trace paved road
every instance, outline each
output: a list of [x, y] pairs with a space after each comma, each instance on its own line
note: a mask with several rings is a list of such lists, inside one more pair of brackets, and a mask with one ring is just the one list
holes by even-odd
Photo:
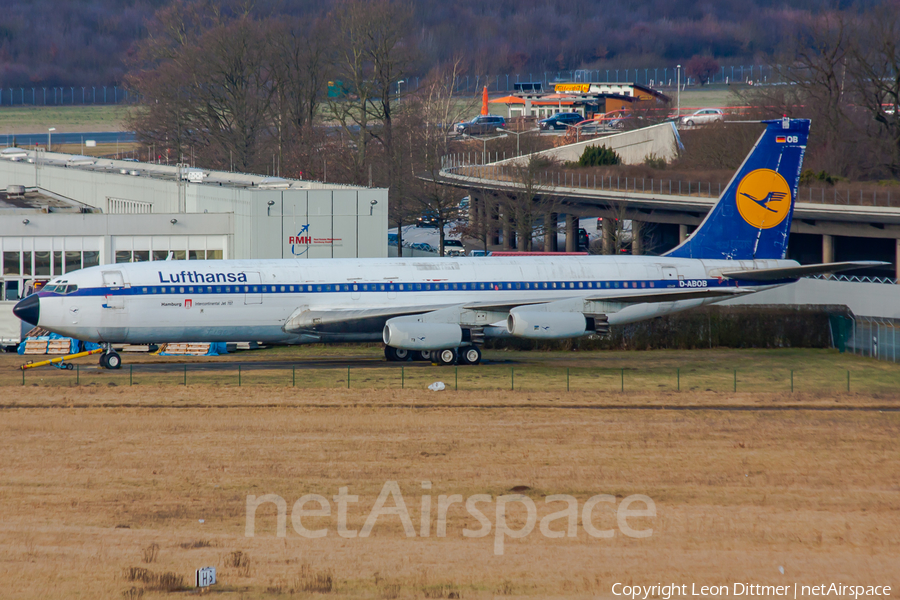
[[[128, 143], [136, 141], [135, 132], [123, 131], [108, 131], [102, 132], [52, 133], [51, 144], [79, 144], [83, 141], [94, 140], [99, 144], [104, 143]], [[21, 147], [31, 146], [38, 144], [45, 146], [47, 142], [47, 132], [38, 133], [7, 135], [0, 136], [0, 142], [7, 147], [15, 140], [16, 144]]]
[[[344, 371], [348, 368], [357, 369], [386, 368], [422, 368], [431, 367], [433, 363], [424, 361], [388, 362], [379, 357], [375, 358], [364, 356], [350, 356], [338, 358], [308, 359], [293, 361], [254, 361], [240, 362], [234, 361], [208, 362], [178, 361], [175, 356], [171, 362], [140, 363], [123, 353], [122, 372], [133, 368], [135, 373], [142, 372], [171, 373], [175, 374], [182, 373], [186, 366], [188, 373], [204, 371], [237, 371], [240, 366], [241, 371], [276, 370], [335, 370]], [[80, 371], [101, 370], [96, 361], [88, 363], [73, 361], [73, 364], [79, 364]], [[529, 364], [507, 360], [484, 360], [483, 365], [506, 365]], [[467, 366], [462, 368], [478, 368]], [[114, 374], [113, 370], [108, 373]]]

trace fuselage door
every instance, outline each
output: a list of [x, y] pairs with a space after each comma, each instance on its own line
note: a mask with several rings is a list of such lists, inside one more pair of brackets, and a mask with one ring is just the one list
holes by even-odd
[[261, 282], [260, 273], [258, 272], [246, 272], [247, 282], [244, 286], [245, 288], [245, 305], [258, 304], [262, 304]]
[[122, 271], [103, 271], [102, 274], [104, 288], [108, 288], [103, 306], [103, 308], [121, 310], [125, 309], [124, 297], [122, 289], [129, 287], [126, 283]]
[[123, 275], [122, 271], [103, 271], [102, 274], [104, 287], [111, 288], [113, 289], [127, 287]]
[[675, 282], [679, 279], [678, 274], [676, 267], [668, 266], [663, 266], [661, 267], [663, 278], [667, 287], [671, 287], [675, 285]]

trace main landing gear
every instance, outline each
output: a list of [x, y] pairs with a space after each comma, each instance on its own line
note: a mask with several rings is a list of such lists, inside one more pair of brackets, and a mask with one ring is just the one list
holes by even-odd
[[385, 346], [385, 359], [390, 362], [403, 362], [411, 360], [418, 361], [430, 361], [442, 366], [457, 364], [464, 365], [476, 365], [480, 363], [482, 356], [480, 348], [473, 345], [434, 351], [413, 351]]
[[122, 364], [122, 360], [119, 354], [115, 352], [109, 344], [105, 344], [105, 351], [100, 354], [99, 361], [100, 366], [103, 368], [115, 370], [120, 369]]

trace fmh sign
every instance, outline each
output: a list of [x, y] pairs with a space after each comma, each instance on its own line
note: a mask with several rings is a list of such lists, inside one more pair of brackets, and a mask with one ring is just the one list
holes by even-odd
[[314, 237], [310, 231], [310, 224], [306, 223], [297, 234], [288, 237], [288, 242], [291, 246], [291, 253], [296, 256], [300, 256], [304, 254], [308, 251], [310, 246], [332, 246], [341, 245], [343, 238], [327, 237]]

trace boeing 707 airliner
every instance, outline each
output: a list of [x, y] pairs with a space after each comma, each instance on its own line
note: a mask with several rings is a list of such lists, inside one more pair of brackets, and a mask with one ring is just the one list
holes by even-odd
[[771, 120], [716, 204], [692, 236], [664, 256], [543, 256], [535, 257], [168, 261], [102, 265], [66, 274], [52, 280], [41, 291], [20, 301], [13, 310], [20, 319], [62, 335], [104, 344], [101, 366], [116, 369], [122, 361], [111, 345], [125, 343], [256, 341], [272, 344], [383, 341], [387, 360], [407, 360], [416, 355], [444, 364], [478, 364], [485, 338], [508, 336], [536, 339], [562, 339], [607, 332], [609, 326], [647, 319], [789, 283], [806, 274], [835, 272], [879, 263], [859, 262], [801, 266], [794, 260], [785, 260], [792, 215], [810, 124], [809, 120]]

